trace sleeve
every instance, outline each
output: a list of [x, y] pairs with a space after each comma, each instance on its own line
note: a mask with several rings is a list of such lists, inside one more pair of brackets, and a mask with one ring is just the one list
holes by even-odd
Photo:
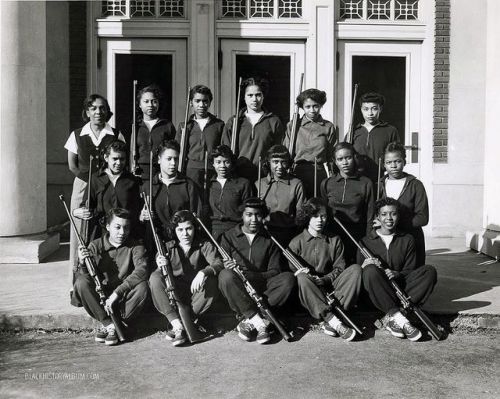
[[163, 140], [172, 140], [176, 138], [176, 131], [175, 127], [171, 121], [168, 121], [167, 128], [164, 135]]
[[227, 237], [226, 233], [224, 233], [220, 236], [219, 241], [220, 245], [231, 258], [233, 257], [232, 254], [232, 247], [230, 241]]
[[178, 126], [178, 128], [175, 132], [175, 128], [174, 130], [175, 134], [174, 135], [175, 139], [179, 144], [180, 142], [182, 133], [183, 123], [182, 121]]
[[224, 127], [221, 140], [221, 144], [229, 146], [231, 145], [231, 140], [232, 128], [234, 121], [235, 116], [232, 116], [227, 122], [224, 126]]
[[428, 201], [425, 189], [422, 183], [418, 180], [416, 180], [415, 201], [415, 206], [411, 223], [414, 228], [425, 226], [428, 224], [429, 218], [429, 212]]
[[190, 210], [198, 215], [202, 216], [202, 203], [199, 190], [195, 184], [191, 181], [189, 181], [189, 194]]
[[224, 268], [223, 264], [222, 259], [215, 246], [211, 242], [206, 241], [201, 247], [201, 251], [206, 260], [208, 264], [202, 271], [205, 275], [210, 276], [217, 276], [222, 269]]
[[285, 132], [285, 129], [279, 118], [280, 117], [276, 117], [276, 122], [274, 126], [273, 132], [274, 136], [274, 144], [277, 145], [282, 143], [283, 141], [284, 136]]
[[409, 240], [408, 243], [404, 249], [405, 251], [404, 258], [404, 262], [402, 266], [400, 271], [401, 275], [406, 276], [411, 272], [416, 269], [417, 264], [416, 263], [416, 252], [415, 243], [412, 236], [408, 236]]
[[78, 153], [78, 147], [74, 131], [71, 133], [64, 146], [65, 149], [77, 155]]
[[375, 214], [375, 200], [373, 190], [373, 184], [371, 181], [367, 181], [366, 190], [366, 202], [365, 206], [366, 214], [366, 234], [368, 234], [372, 229], [372, 224]]
[[[94, 242], [92, 242], [88, 245], [88, 249], [90, 253], [90, 258], [94, 266], [96, 274], [97, 273], [99, 272], [98, 263], [99, 265], [99, 252]], [[88, 275], [89, 273], [86, 265], [85, 262], [82, 264], [79, 263], [79, 265], [78, 269], [80, 274]]]
[[286, 128], [285, 134], [283, 140], [283, 145], [288, 148], [290, 140], [290, 138], [292, 122], [291, 121], [287, 123]]
[[356, 254], [356, 262], [358, 265], [362, 265], [365, 259], [365, 258], [362, 254], [359, 248], [358, 247]]
[[327, 139], [326, 158], [327, 162], [333, 162], [334, 160], [334, 148], [335, 146], [338, 142], [338, 131], [336, 126], [332, 124], [329, 127], [329, 129]]
[[[301, 250], [302, 246], [300, 241], [299, 236], [294, 237], [290, 243], [289, 242], [288, 248], [292, 253], [295, 257], [301, 258], [302, 252]], [[293, 272], [297, 271], [296, 270], [292, 263], [287, 259], [287, 262], [289, 266], [289, 269]], [[303, 264], [303, 266], [305, 266], [309, 267], [309, 265]]]
[[299, 180], [295, 190], [296, 206], [294, 217], [297, 215], [298, 211], [302, 208], [305, 201], [305, 199], [303, 183]]
[[399, 143], [400, 141], [400, 140], [397, 128], [395, 127], [393, 127], [390, 138], [391, 142], [395, 142], [394, 141]]
[[243, 187], [241, 195], [241, 203], [243, 204], [246, 200], [254, 195], [253, 192], [253, 190], [251, 184], [248, 179], [242, 178], [243, 179], [244, 179]]
[[325, 179], [320, 183], [320, 196], [322, 199], [328, 203], [327, 185], [329, 178]]
[[127, 294], [133, 288], [143, 281], [146, 281], [148, 277], [148, 260], [145, 247], [142, 245], [136, 245], [131, 248], [132, 255], [131, 253], [134, 268], [133, 272], [128, 276], [125, 279], [114, 291], [118, 296], [120, 298]]

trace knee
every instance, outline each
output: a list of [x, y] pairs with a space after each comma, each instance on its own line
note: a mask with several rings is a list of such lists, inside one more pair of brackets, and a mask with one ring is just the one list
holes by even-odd
[[375, 265], [371, 264], [369, 264], [362, 269], [362, 278], [365, 280], [371, 280], [380, 276], [380, 270]]
[[159, 271], [160, 270], [156, 270], [150, 275], [149, 282], [151, 289], [162, 288], [165, 284], [163, 277]]
[[218, 283], [219, 287], [225, 287], [233, 285], [236, 280], [238, 279], [237, 275], [231, 270], [227, 269], [223, 269], [219, 274], [218, 279]]
[[82, 292], [95, 289], [94, 288], [94, 283], [91, 277], [88, 275], [79, 274], [74, 284], [74, 291], [81, 293]]
[[348, 273], [349, 276], [354, 279], [361, 279], [361, 278], [363, 271], [363, 270], [360, 265], [356, 264], [353, 264], [346, 268], [344, 272]]
[[433, 285], [436, 284], [437, 280], [437, 272], [435, 268], [433, 266], [429, 265], [425, 265], [420, 267], [424, 270], [422, 270], [422, 274], [426, 277], [425, 278], [428, 282], [428, 283]]
[[[281, 279], [281, 283], [283, 287], [283, 288], [291, 290], [296, 286], [297, 282], [297, 280], [294, 275], [290, 272], [284, 272], [280, 274]], [[306, 276], [303, 277], [307, 278]]]

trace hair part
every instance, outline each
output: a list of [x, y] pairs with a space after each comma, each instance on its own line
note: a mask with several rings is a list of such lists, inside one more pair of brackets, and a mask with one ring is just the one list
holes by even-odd
[[301, 92], [297, 97], [296, 100], [299, 107], [302, 108], [304, 103], [307, 99], [310, 99], [316, 102], [322, 106], [327, 102], [327, 99], [326, 92], [316, 89], [312, 88]]
[[82, 118], [85, 123], [89, 123], [90, 119], [87, 115], [87, 112], [95, 101], [99, 99], [103, 101], [105, 103], [106, 111], [106, 123], [111, 118], [113, 114], [110, 107], [107, 99], [103, 96], [99, 94], [95, 93], [94, 93], [85, 98], [83, 102]]
[[107, 212], [106, 217], [106, 223], [110, 225], [114, 217], [125, 219], [130, 221], [131, 219], [131, 215], [129, 211], [123, 208], [117, 208], [112, 208]]
[[212, 92], [210, 88], [204, 85], [197, 85], [190, 89], [189, 98], [190, 101], [194, 99], [195, 95], [198, 93], [207, 96], [210, 102], [210, 104], [213, 100], [213, 96]]
[[359, 101], [359, 106], [362, 106], [364, 102], [365, 103], [375, 103], [382, 107], [384, 106], [385, 102], [385, 98], [382, 94], [374, 92], [368, 92], [360, 96]]

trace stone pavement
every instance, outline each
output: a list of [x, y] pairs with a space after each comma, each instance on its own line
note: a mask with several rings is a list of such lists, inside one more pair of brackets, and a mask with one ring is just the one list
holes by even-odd
[[[425, 309], [436, 319], [445, 318], [450, 327], [481, 328], [500, 329], [500, 264], [489, 257], [468, 250], [465, 246], [465, 240], [449, 239], [433, 239], [428, 241], [428, 263], [436, 266], [438, 273], [438, 283]], [[93, 320], [87, 316], [83, 309], [70, 306], [67, 282], [67, 245], [63, 245], [60, 250], [48, 258], [46, 262], [41, 264], [0, 264], [0, 329], [88, 329], [95, 326]], [[165, 322], [157, 316], [151, 319], [150, 325], [164, 326]]]

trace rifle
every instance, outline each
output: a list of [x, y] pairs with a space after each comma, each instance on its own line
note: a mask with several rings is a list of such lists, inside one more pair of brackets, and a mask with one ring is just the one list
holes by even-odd
[[140, 176], [141, 174], [140, 168], [138, 164], [138, 156], [136, 138], [136, 96], [137, 80], [133, 80], [133, 118], [131, 131], [130, 150], [130, 165], [131, 171], [135, 176]]
[[[93, 157], [94, 156], [90, 155], [89, 162], [88, 182], [87, 183], [87, 195], [86, 206], [89, 211], [90, 211], [90, 193], [91, 189], [92, 169]], [[90, 239], [89, 228], [90, 220], [82, 220], [82, 223], [81, 228], [84, 244], [85, 245], [89, 244]]]
[[[362, 332], [347, 315], [335, 295], [335, 291], [333, 289], [331, 292], [326, 294], [327, 304], [334, 309], [341, 317], [344, 320], [360, 335], [362, 335]], [[288, 249], [283, 247], [268, 231], [271, 239], [278, 247], [282, 252], [286, 259], [288, 260], [295, 270], [296, 276], [298, 272], [304, 272], [309, 275], [309, 268], [303, 266], [298, 258], [294, 255], [292, 251]]]
[[205, 153], [204, 166], [204, 174], [203, 193], [203, 205], [204, 205], [208, 206], [209, 202], [208, 195], [208, 152], [206, 149]]
[[192, 320], [190, 307], [178, 300], [178, 297], [175, 292], [175, 288], [172, 282], [172, 277], [173, 275], [168, 253], [162, 244], [157, 234], [154, 224], [151, 211], [145, 193], [142, 191], [141, 196], [144, 200], [146, 210], [148, 214], [152, 232], [156, 247], [159, 254], [167, 259], [167, 266], [159, 267], [166, 284], [166, 292], [171, 306], [176, 311], [180, 318], [185, 331], [188, 338], [191, 343], [202, 341], [205, 337], [200, 331]]
[[240, 101], [241, 93], [242, 79], [240, 76], [238, 83], [237, 100], [236, 105], [236, 109], [232, 127], [231, 140], [231, 150], [236, 157], [236, 149], [237, 141], [238, 129], [239, 115]]
[[[90, 257], [85, 257], [84, 262], [89, 274], [94, 281], [95, 285], [95, 289], [99, 297], [101, 306], [104, 308], [106, 300], [107, 299], [103, 289], [101, 281], [96, 271], [97, 269], [94, 259]], [[118, 338], [121, 342], [125, 341], [125, 335], [123, 331], [123, 326], [121, 321], [118, 315], [111, 311], [109, 315], [115, 327]], [[66, 203], [63, 195], [59, 195], [59, 199], [60, 199], [63, 205], [71, 223], [74, 232], [81, 246], [87, 247], [79, 233], [74, 220], [70, 213]]]
[[[295, 154], [295, 147], [297, 131], [297, 125], [299, 117], [299, 107], [297, 103], [298, 102], [295, 102], [291, 128], [290, 134], [290, 138], [288, 150], [293, 161]], [[302, 73], [301, 76], [299, 86], [299, 96], [302, 91], [304, 77], [304, 73]]]
[[356, 83], [354, 87], [354, 91], [351, 110], [350, 121], [348, 130], [345, 136], [345, 142], [352, 144], [353, 140], [353, 123], [355, 108], [356, 97], [357, 97], [358, 84]]
[[179, 155], [178, 172], [183, 173], [184, 168], [187, 155], [188, 137], [187, 130], [187, 126], [189, 114], [189, 107], [190, 95], [191, 87], [188, 87], [187, 94], [185, 113], [184, 124], [184, 128], [182, 131], [180, 143], [180, 151]]
[[258, 186], [257, 191], [258, 189], [257, 196], [260, 200], [261, 190], [261, 156], [259, 156], [258, 169]]
[[291, 339], [290, 334], [285, 330], [281, 324], [275, 317], [265, 303], [263, 299], [252, 286], [240, 268], [230, 256], [215, 239], [204, 224], [193, 211], [193, 214], [195, 218], [219, 252], [223, 258], [223, 260], [232, 260], [237, 265], [232, 269], [243, 283], [244, 287], [248, 294], [256, 304], [263, 316], [276, 327], [278, 331], [287, 342]]
[[314, 190], [313, 197], [317, 197], [317, 157], [315, 157], [314, 162]]
[[[149, 167], [150, 171], [149, 176], [149, 192], [150, 208], [154, 207], [153, 206], [153, 152], [151, 148], [150, 152], [150, 156]], [[147, 197], [143, 200], [147, 201]]]
[[[390, 278], [386, 275], [396, 294], [401, 303], [402, 307], [406, 310], [411, 311], [415, 314], [426, 327], [432, 336], [438, 341], [442, 338], [442, 333], [437, 327], [417, 305], [411, 302], [411, 298], [398, 285], [394, 278]], [[369, 250], [356, 241], [354, 237], [349, 232], [338, 218], [334, 216], [334, 221], [338, 224], [357, 247], [365, 258], [374, 258], [373, 254], [371, 254]], [[381, 268], [381, 266], [376, 266]]]
[[327, 162], [324, 162], [323, 164], [326, 174], [326, 175], [328, 179], [331, 175], [331, 173]]
[[381, 170], [381, 157], [379, 157], [378, 160], [378, 166], [377, 183], [377, 189], [376, 200], [378, 201], [380, 198], [380, 188]]

